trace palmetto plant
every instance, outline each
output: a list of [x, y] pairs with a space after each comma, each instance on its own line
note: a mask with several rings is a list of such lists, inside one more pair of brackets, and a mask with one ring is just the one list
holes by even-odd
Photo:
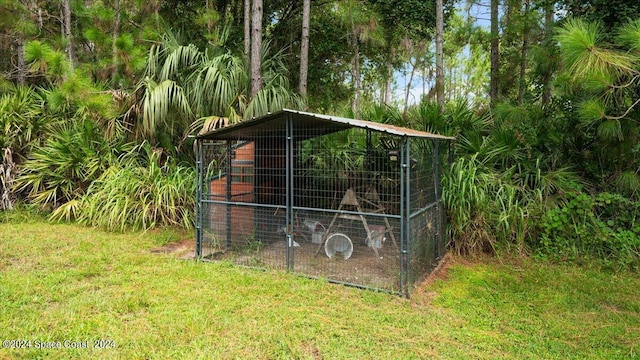
[[9, 86], [4, 94], [0, 95], [0, 193], [1, 197], [0, 209], [11, 209], [16, 198], [13, 187], [18, 170], [17, 165], [23, 162], [31, 149], [39, 144], [39, 137], [52, 122], [52, 118], [43, 112], [43, 98], [30, 87], [20, 86]]
[[471, 134], [487, 135], [493, 122], [493, 120], [488, 112], [481, 109], [477, 110], [473, 110], [474, 104], [467, 99], [456, 99], [447, 104], [444, 114], [441, 114], [437, 103], [425, 101], [410, 109], [407, 115], [407, 122], [411, 127], [442, 135], [458, 137], [461, 135], [469, 136]]
[[45, 99], [36, 91], [30, 87], [22, 86], [11, 86], [8, 91], [0, 96], [0, 149], [5, 148], [11, 148], [14, 157], [21, 162], [24, 160], [31, 148], [39, 143], [39, 138], [46, 130], [49, 125], [57, 120], [45, 113], [44, 104]]
[[[35, 41], [26, 45], [26, 57], [32, 72], [43, 86], [41, 97], [29, 89], [18, 89], [8, 98], [0, 98], [0, 117], [6, 133], [0, 137], [3, 147], [11, 145], [18, 154], [32, 142], [37, 141], [39, 146], [33, 148], [19, 167], [19, 174], [13, 188], [24, 194], [30, 202], [53, 211], [52, 219], [71, 219], [116, 230], [172, 224], [191, 226], [193, 204], [194, 170], [176, 164], [192, 153], [186, 136], [198, 130], [196, 126], [211, 116], [225, 116], [233, 122], [285, 107], [301, 108], [301, 99], [290, 90], [281, 53], [264, 57], [263, 62], [264, 86], [252, 100], [247, 96], [249, 85], [246, 65], [242, 59], [217, 45], [203, 50], [193, 45], [181, 45], [169, 34], [162, 43], [152, 47], [148, 58], [146, 74], [131, 95], [124, 91], [102, 91], [80, 70], [70, 66], [64, 54], [43, 43]], [[134, 143], [142, 144], [132, 149]]]
[[105, 140], [99, 128], [89, 120], [78, 120], [59, 124], [50, 127], [48, 136], [42, 145], [32, 151], [28, 159], [22, 164], [20, 174], [15, 183], [16, 189], [21, 192], [26, 192], [28, 199], [33, 203], [43, 207], [52, 209], [82, 196], [93, 180], [97, 179], [117, 157], [118, 147], [116, 143], [110, 143]]
[[[186, 141], [188, 133], [193, 130], [192, 124], [203, 118], [214, 116], [227, 117], [232, 123], [278, 110], [284, 107], [299, 108], [303, 106], [301, 98], [290, 89], [285, 66], [281, 59], [283, 54], [279, 52], [271, 56], [265, 55], [262, 62], [264, 83], [261, 91], [254, 98], [249, 98], [249, 79], [247, 66], [241, 57], [235, 56], [219, 45], [202, 50], [191, 44], [182, 46], [172, 34], [167, 34], [162, 43], [153, 47], [150, 52], [146, 76], [139, 84], [136, 92], [130, 103], [130, 109], [123, 118], [123, 123], [130, 125], [138, 141], [145, 139], [165, 147], [160, 141], [163, 136], [168, 137], [178, 150], [188, 148], [180, 146]], [[262, 54], [270, 54], [267, 47]]]
[[470, 254], [486, 251], [493, 252], [505, 250], [521, 253], [527, 251], [527, 243], [536, 234], [533, 220], [545, 209], [553, 205], [560, 193], [578, 187], [582, 180], [567, 168], [557, 168], [555, 161], [547, 161], [549, 147], [541, 145], [545, 141], [540, 135], [546, 124], [541, 121], [542, 112], [535, 108], [518, 107], [506, 104], [497, 104], [491, 113], [483, 110], [473, 111], [467, 101], [456, 101], [447, 107], [444, 114], [440, 114], [437, 106], [425, 102], [408, 113], [412, 124], [420, 124], [429, 131], [455, 136], [456, 140], [452, 150], [454, 161], [443, 174], [442, 185], [443, 202], [450, 218], [449, 229], [452, 236], [452, 248], [460, 253]]

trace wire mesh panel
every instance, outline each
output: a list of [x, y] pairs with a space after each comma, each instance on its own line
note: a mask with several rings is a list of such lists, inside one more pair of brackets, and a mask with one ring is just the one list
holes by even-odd
[[442, 211], [435, 204], [434, 206], [412, 216], [410, 220], [410, 232], [409, 269], [408, 280], [410, 284], [414, 284], [423, 280], [437, 265], [439, 261], [444, 255], [446, 246], [444, 232], [440, 227]]
[[438, 154], [434, 141], [427, 138], [413, 138], [383, 131], [373, 131], [367, 126], [354, 126], [324, 118], [305, 117], [298, 119], [287, 114], [265, 121], [256, 120], [251, 125], [241, 125], [200, 140], [198, 159], [199, 166], [197, 255], [205, 259], [225, 259], [243, 265], [287, 270], [336, 282], [406, 294], [410, 285], [428, 273], [443, 252], [442, 211], [437, 200]]
[[409, 240], [408, 283], [413, 284], [422, 280], [438, 263], [444, 254], [446, 245], [443, 226], [442, 207], [439, 194], [439, 181], [438, 177], [441, 172], [443, 163], [439, 148], [440, 144], [430, 139], [412, 139], [411, 144], [410, 158], [409, 185]]
[[318, 137], [312, 137], [321, 130], [312, 124], [297, 131], [294, 135], [304, 140], [298, 142], [293, 160], [293, 234], [297, 240], [294, 248], [293, 267], [294, 271], [339, 282], [393, 291], [400, 291], [399, 205], [398, 204], [400, 191], [399, 174], [400, 166], [394, 139], [363, 129], [349, 129]]
[[428, 139], [411, 139], [411, 145], [410, 158], [408, 161], [410, 165], [409, 192], [410, 213], [413, 214], [436, 202], [436, 198], [434, 176], [434, 151], [433, 141]]
[[201, 256], [207, 259], [226, 259], [240, 265], [283, 269], [287, 267], [286, 222], [284, 200], [285, 193], [284, 174], [284, 152], [278, 139], [266, 135], [254, 137], [250, 140], [239, 138], [222, 141], [204, 143], [202, 152], [206, 168], [201, 194], [202, 250]]
[[[294, 240], [291, 255], [293, 271], [315, 277], [325, 278], [331, 281], [398, 292], [400, 288], [399, 277], [399, 249], [392, 239], [398, 237], [397, 231], [387, 227], [381, 218], [363, 215], [370, 232], [365, 229], [362, 218], [344, 218], [337, 212], [304, 210], [296, 209], [294, 222], [291, 231]], [[390, 226], [397, 226], [397, 219], [391, 219]]]

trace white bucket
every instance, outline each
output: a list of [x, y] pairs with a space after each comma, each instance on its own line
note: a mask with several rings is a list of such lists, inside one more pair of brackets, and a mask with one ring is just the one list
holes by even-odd
[[350, 239], [347, 235], [340, 233], [335, 233], [328, 237], [325, 243], [325, 252], [328, 257], [331, 258], [338, 253], [339, 253], [343, 256], [345, 260], [351, 256], [353, 252], [353, 245]]
[[318, 244], [322, 243], [323, 238], [325, 233], [324, 231], [320, 231], [316, 232], [313, 232], [312, 235], [312, 243], [314, 244]]

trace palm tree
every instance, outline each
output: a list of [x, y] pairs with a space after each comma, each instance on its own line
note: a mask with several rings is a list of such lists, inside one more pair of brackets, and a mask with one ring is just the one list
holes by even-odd
[[197, 131], [207, 118], [212, 116], [227, 117], [231, 123], [258, 116], [287, 107], [296, 108], [303, 108], [302, 99], [292, 91], [288, 81], [287, 70], [282, 60], [282, 51], [271, 55], [267, 43], [263, 45], [261, 66], [263, 86], [252, 98], [250, 94], [251, 84], [250, 71], [241, 57], [234, 55], [220, 47], [212, 47], [202, 50], [192, 44], [182, 45], [168, 32], [164, 37], [162, 43], [152, 48], [149, 55], [146, 75], [128, 101], [128, 110], [124, 112], [121, 121], [128, 126], [131, 132], [138, 141], [145, 139], [166, 149], [178, 145], [176, 150], [180, 150], [189, 133]]

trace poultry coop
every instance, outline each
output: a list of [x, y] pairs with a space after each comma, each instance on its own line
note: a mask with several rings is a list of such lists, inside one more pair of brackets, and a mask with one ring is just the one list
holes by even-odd
[[413, 285], [428, 275], [445, 253], [447, 240], [439, 183], [442, 166], [447, 162], [450, 142], [453, 138], [386, 124], [290, 110], [285, 109], [262, 117], [222, 127], [197, 136], [196, 155], [198, 174], [196, 210], [196, 258], [206, 260], [226, 260], [244, 266], [285, 270], [338, 283], [408, 295]]

